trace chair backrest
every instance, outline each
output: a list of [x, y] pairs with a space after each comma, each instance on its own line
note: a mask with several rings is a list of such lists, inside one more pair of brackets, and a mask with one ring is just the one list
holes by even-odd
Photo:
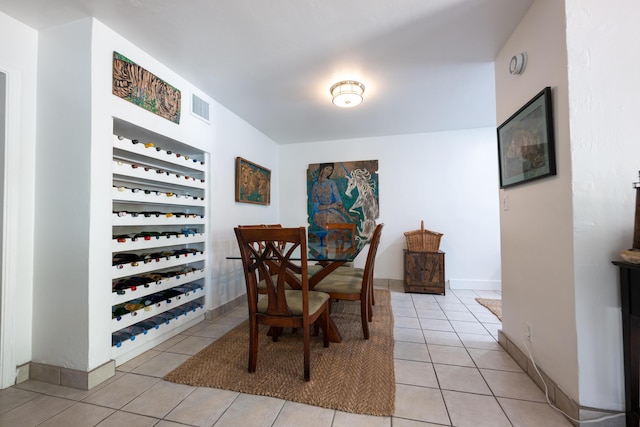
[[[246, 228], [236, 227], [235, 232], [238, 241], [247, 290], [250, 315], [256, 315], [258, 296], [258, 283], [263, 282], [266, 286], [268, 305], [266, 311], [260, 314], [271, 316], [288, 316], [292, 315], [285, 298], [286, 282], [295, 282], [294, 286], [302, 289], [303, 313], [308, 313], [308, 287], [306, 231], [305, 227], [291, 228], [266, 228], [250, 227]], [[296, 262], [292, 261], [295, 256]]]
[[[324, 226], [328, 232], [327, 241], [334, 241], [335, 243], [337, 254], [346, 253], [352, 253], [356, 251], [356, 243], [355, 239], [356, 235], [356, 223], [328, 223]], [[349, 246], [345, 249], [345, 241], [349, 241]]]
[[381, 237], [382, 228], [384, 227], [384, 223], [379, 223], [376, 227], [369, 243], [369, 253], [368, 251], [365, 267], [363, 274], [362, 293], [367, 292], [369, 288], [373, 287], [374, 272], [376, 256]]

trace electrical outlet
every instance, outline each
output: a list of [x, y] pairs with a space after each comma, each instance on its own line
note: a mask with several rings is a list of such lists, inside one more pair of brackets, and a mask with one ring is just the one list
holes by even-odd
[[527, 328], [527, 334], [526, 332], [527, 340], [530, 342], [534, 341], [533, 340], [533, 330], [532, 325], [530, 322], [526, 322], [525, 325]]

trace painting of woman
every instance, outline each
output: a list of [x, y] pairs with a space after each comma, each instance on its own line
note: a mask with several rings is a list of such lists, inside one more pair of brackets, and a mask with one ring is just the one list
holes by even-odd
[[318, 169], [317, 179], [313, 184], [311, 189], [312, 209], [312, 220], [316, 228], [325, 229], [327, 223], [344, 223], [351, 222], [346, 212], [341, 198], [337, 184], [331, 179], [334, 169], [334, 163], [321, 163]]

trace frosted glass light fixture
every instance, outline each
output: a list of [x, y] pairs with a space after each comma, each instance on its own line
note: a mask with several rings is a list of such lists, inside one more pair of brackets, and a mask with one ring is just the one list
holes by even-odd
[[346, 81], [341, 81], [331, 86], [330, 90], [333, 100], [332, 99], [333, 104], [339, 107], [346, 107], [344, 108], [353, 107], [358, 105], [363, 101], [362, 95], [364, 92], [365, 88], [363, 84], [357, 81], [351, 80], [344, 80]]

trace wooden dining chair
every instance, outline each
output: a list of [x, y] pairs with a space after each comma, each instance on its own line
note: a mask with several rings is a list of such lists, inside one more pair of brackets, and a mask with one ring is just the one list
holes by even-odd
[[[317, 321], [323, 331], [323, 343], [326, 348], [329, 344], [327, 332], [329, 324], [329, 294], [316, 291], [309, 291], [307, 268], [307, 254], [306, 231], [304, 227], [294, 228], [244, 228], [236, 227], [234, 230], [238, 241], [245, 279], [249, 312], [250, 337], [248, 370], [251, 374], [256, 370], [258, 351], [259, 325], [267, 325], [271, 327], [272, 340], [277, 341], [284, 328], [303, 329], [304, 378], [307, 382], [310, 378], [310, 327]], [[285, 285], [285, 278], [299, 273], [299, 289], [291, 289]], [[259, 283], [265, 287], [265, 295], [259, 295], [258, 289]], [[291, 258], [300, 256], [300, 263], [294, 263]], [[277, 363], [277, 361], [268, 361], [268, 363]]]
[[328, 232], [326, 240], [328, 245], [332, 243], [335, 247], [336, 254], [355, 253], [356, 249], [356, 223], [327, 223], [325, 227]]
[[360, 277], [353, 275], [342, 275], [332, 273], [315, 285], [314, 290], [328, 293], [332, 300], [360, 301], [362, 327], [365, 340], [369, 338], [369, 329], [368, 324], [372, 319], [372, 305], [371, 296], [373, 292], [373, 284], [376, 255], [381, 236], [381, 232], [384, 224], [378, 224], [372, 236], [363, 275]]

